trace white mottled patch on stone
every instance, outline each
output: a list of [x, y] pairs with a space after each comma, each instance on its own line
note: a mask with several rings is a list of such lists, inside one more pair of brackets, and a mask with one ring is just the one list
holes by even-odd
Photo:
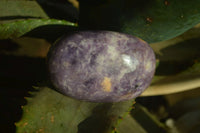
[[[138, 86], [142, 86], [143, 82], [138, 82], [137, 84]], [[139, 87], [136, 89], [143, 89], [143, 87]]]
[[96, 62], [99, 64], [104, 64], [104, 61], [106, 56], [101, 54], [100, 53], [97, 57]]
[[94, 40], [90, 38], [91, 39], [82, 39], [79, 45], [86, 46], [88, 46], [88, 44], [93, 44], [94, 42]]
[[138, 82], [137, 85], [140, 86], [144, 83], [142, 82]]
[[[96, 67], [96, 71], [97, 73], [101, 73], [102, 72], [105, 66], [105, 58], [106, 56], [101, 54], [100, 53], [97, 57], [96, 61], [98, 65]], [[103, 65], [104, 67], [102, 67]]]
[[71, 41], [70, 40], [67, 44], [73, 48], [73, 47], [77, 47], [77, 44], [75, 42]]
[[68, 87], [68, 83], [65, 79], [63, 82], [63, 86], [68, 88], [69, 91], [72, 91], [72, 89], [69, 85]]
[[55, 61], [54, 62], [53, 60], [52, 65], [57, 65]]
[[131, 57], [129, 55], [123, 54], [122, 57], [124, 65], [125, 65], [130, 69], [130, 73], [131, 72], [135, 71], [139, 63], [140, 62], [136, 59], [132, 60], [134, 59], [131, 59]]
[[110, 34], [108, 33], [107, 32], [106, 37], [109, 41], [110, 44], [114, 44], [120, 39], [116, 37], [117, 35], [116, 36], [117, 33]]
[[145, 64], [145, 69], [148, 73], [149, 72], [152, 70], [152, 62], [151, 61], [147, 61]]
[[66, 69], [70, 66], [72, 65], [68, 62], [66, 61], [62, 63], [64, 64], [63, 65]]
[[112, 46], [108, 45], [108, 50], [107, 50], [109, 54], [110, 52], [110, 54], [108, 58], [109, 58], [113, 60], [117, 59], [119, 56], [119, 50], [118, 52], [114, 46]]
[[131, 71], [127, 69], [123, 69], [123, 67], [120, 71], [120, 72], [117, 77], [114, 78], [117, 78], [120, 82], [120, 79], [122, 79], [126, 73], [130, 73]]

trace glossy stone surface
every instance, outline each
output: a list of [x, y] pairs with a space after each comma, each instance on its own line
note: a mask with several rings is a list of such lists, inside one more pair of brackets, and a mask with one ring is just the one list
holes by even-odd
[[153, 51], [147, 43], [138, 38], [134, 37], [130, 35], [120, 33], [108, 31], [83, 31], [81, 32], [75, 32], [69, 35], [63, 37], [54, 44], [49, 51], [47, 63], [48, 65], [50, 80], [57, 90], [65, 95], [81, 100], [96, 102], [117, 102], [127, 100], [134, 98], [138, 96], [149, 86], [155, 71], [155, 56]]

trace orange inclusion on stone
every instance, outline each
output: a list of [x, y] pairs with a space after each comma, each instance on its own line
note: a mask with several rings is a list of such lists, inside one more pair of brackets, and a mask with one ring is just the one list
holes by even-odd
[[102, 88], [103, 86], [103, 91], [107, 92], [111, 92], [111, 88], [112, 84], [111, 83], [111, 79], [107, 77], [104, 77], [104, 79], [101, 84]]

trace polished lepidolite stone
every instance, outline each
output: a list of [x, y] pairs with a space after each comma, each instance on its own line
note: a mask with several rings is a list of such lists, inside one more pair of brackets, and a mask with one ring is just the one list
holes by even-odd
[[60, 39], [51, 47], [49, 52], [47, 61], [50, 79], [55, 88], [60, 92], [65, 95], [81, 100], [96, 102], [117, 102], [131, 99], [136, 97], [140, 95], [150, 84], [155, 71], [155, 56], [153, 51], [149, 45], [145, 42], [138, 38], [130, 35], [115, 32], [107, 31], [81, 31], [79, 32], [75, 32], [65, 36]]

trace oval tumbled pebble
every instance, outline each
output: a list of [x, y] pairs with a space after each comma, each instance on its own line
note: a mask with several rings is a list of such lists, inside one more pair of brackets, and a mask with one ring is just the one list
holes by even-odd
[[80, 100], [84, 100], [94, 102], [117, 102], [131, 99], [136, 97], [140, 95], [150, 84], [154, 74], [155, 70], [155, 56], [153, 51], [149, 45], [145, 42], [138, 38], [131, 35], [116, 32], [106, 31], [81, 31], [79, 32], [74, 32], [59, 39], [50, 49], [48, 55], [47, 63], [49, 72], [50, 79], [53, 85], [57, 90], [63, 94]]

